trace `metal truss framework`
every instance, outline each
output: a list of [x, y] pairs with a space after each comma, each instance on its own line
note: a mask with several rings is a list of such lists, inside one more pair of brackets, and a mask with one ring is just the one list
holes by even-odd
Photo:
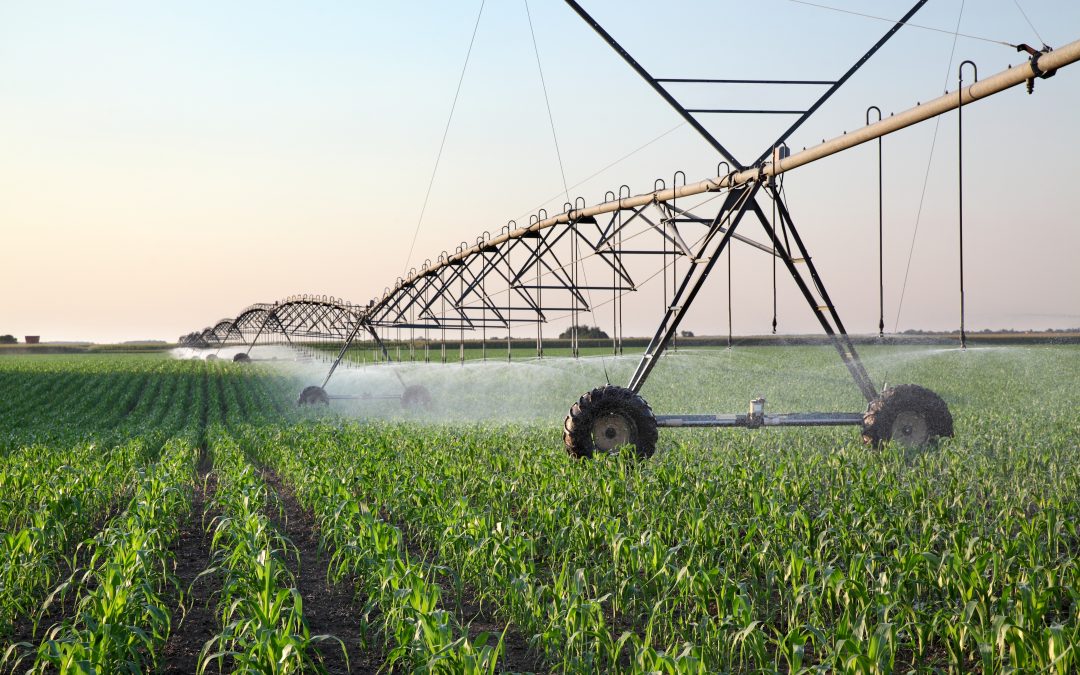
[[[543, 356], [543, 326], [558, 318], [570, 318], [572, 352], [579, 354], [578, 321], [608, 305], [614, 330], [612, 349], [621, 351], [622, 298], [658, 275], [663, 279], [663, 316], [627, 387], [639, 392], [720, 258], [735, 242], [773, 257], [786, 269], [868, 403], [878, 396], [779, 190], [778, 179], [784, 172], [877, 138], [1025, 82], [1052, 76], [1057, 69], [1080, 59], [1080, 42], [1033, 54], [1029, 61], [926, 103], [792, 155], [784, 142], [927, 2], [920, 0], [838, 79], [823, 81], [754, 81], [771, 84], [817, 84], [829, 87], [804, 111], [693, 110], [684, 108], [664, 89], [664, 83], [695, 80], [653, 78], [573, 0], [565, 1], [724, 157], [715, 177], [689, 184], [679, 171], [669, 185], [659, 179], [651, 192], [633, 195], [626, 186], [608, 193], [603, 202], [588, 207], [582, 197], [554, 217], [541, 210], [523, 228], [511, 221], [496, 236], [488, 232], [414, 269], [364, 306], [322, 296], [298, 296], [274, 303], [253, 305], [234, 318], [185, 337], [193, 346], [254, 345], [263, 335], [342, 341], [342, 347], [322, 385], [326, 385], [351, 344], [361, 336], [370, 336], [390, 359], [378, 333], [393, 329], [436, 333], [444, 340], [448, 332], [480, 331], [486, 346], [488, 329], [506, 331], [508, 346], [512, 327], [535, 324], [538, 356]], [[798, 117], [754, 162], [743, 165], [696, 121], [695, 113], [791, 113]], [[660, 426], [752, 426], [756, 424], [851, 424], [861, 422], [861, 413], [815, 413], [808, 416], [774, 416], [763, 421], [745, 415], [657, 417]], [[748, 220], [762, 226], [760, 240], [745, 234]], [[705, 83], [727, 83], [735, 80], [701, 80]], [[643, 263], [660, 259], [658, 268]]]
[[297, 295], [272, 303], [257, 303], [246, 308], [233, 319], [223, 319], [213, 326], [181, 337], [179, 341], [180, 346], [199, 347], [220, 347], [230, 345], [248, 345], [249, 351], [264, 335], [268, 340], [275, 336], [280, 336], [290, 343], [294, 339], [337, 341], [345, 340], [362, 315], [358, 307], [340, 299], [327, 296]]

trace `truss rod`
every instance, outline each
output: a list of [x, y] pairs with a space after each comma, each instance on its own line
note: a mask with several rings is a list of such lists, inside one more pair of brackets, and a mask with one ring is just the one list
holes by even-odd
[[601, 38], [605, 40], [628, 65], [641, 77], [693, 128], [720, 154], [734, 166], [743, 167], [741, 163], [686, 109], [650, 74], [592, 17], [574, 0], [565, 0], [566, 4], [572, 8]]
[[901, 19], [896, 22], [873, 46], [818, 98], [816, 102], [807, 110], [786, 130], [776, 139], [771, 148], [766, 149], [753, 164], [758, 164], [772, 153], [772, 149], [781, 145], [815, 113], [822, 105], [880, 49], [925, 5], [928, 0], [918, 0]]
[[403, 288], [445, 266], [457, 264], [487, 247], [528, 236], [535, 236], [539, 231], [588, 217], [640, 207], [650, 204], [738, 187], [773, 177], [932, 118], [1034, 79], [1044, 77], [1061, 68], [1080, 60], [1080, 41], [1074, 41], [1060, 48], [1040, 54], [1024, 63], [905, 111], [776, 161], [767, 161], [757, 166], [697, 182], [610, 201], [584, 208], [570, 210], [503, 234], [449, 256], [437, 264], [403, 280], [374, 304], [376, 308], [389, 301]]

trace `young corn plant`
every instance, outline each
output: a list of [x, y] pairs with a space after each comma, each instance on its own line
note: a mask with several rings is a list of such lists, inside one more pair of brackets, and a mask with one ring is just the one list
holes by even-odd
[[45, 591], [73, 572], [73, 557], [77, 543], [89, 536], [104, 517], [109, 506], [129, 489], [133, 468], [153, 454], [144, 442], [134, 441], [121, 446], [102, 449], [90, 443], [62, 456], [76, 464], [62, 464], [50, 473], [48, 460], [38, 468], [32, 468], [35, 453], [23, 454], [20, 471], [38, 473], [32, 497], [24, 493], [23, 506], [10, 509], [9, 516], [15, 527], [0, 536], [0, 635], [8, 634], [16, 618], [41, 616], [55, 598], [66, 592], [69, 584], [63, 584], [47, 598], [43, 598]]
[[214, 557], [211, 569], [203, 574], [219, 571], [224, 579], [218, 602], [221, 624], [221, 631], [205, 645], [200, 653], [198, 671], [202, 673], [214, 667], [232, 672], [285, 674], [322, 670], [309, 652], [311, 644], [336, 639], [325, 635], [311, 636], [303, 615], [303, 601], [286, 562], [286, 557], [298, 555], [292, 543], [273, 526], [265, 511], [277, 507], [272, 493], [232, 440], [219, 430], [214, 433], [213, 448], [214, 467], [219, 480], [211, 508], [222, 513], [210, 525], [213, 530], [212, 547]]
[[51, 630], [38, 649], [33, 672], [83, 673], [88, 672], [146, 672], [158, 666], [158, 652], [168, 638], [171, 628], [170, 596], [176, 589], [176, 581], [171, 572], [171, 546], [178, 534], [179, 524], [190, 513], [196, 450], [182, 442], [171, 442], [164, 448], [159, 461], [139, 471], [133, 495], [124, 512], [112, 519], [102, 531], [86, 544], [90, 551], [86, 570], [78, 576], [76, 591], [79, 595], [74, 614]]
[[470, 640], [466, 627], [459, 624], [452, 613], [442, 608], [441, 588], [433, 581], [430, 567], [409, 558], [398, 530], [380, 519], [356, 499], [339, 473], [343, 464], [315, 466], [277, 443], [248, 445], [257, 458], [273, 467], [294, 487], [301, 503], [314, 511], [318, 520], [322, 546], [332, 552], [331, 570], [334, 580], [356, 579], [358, 596], [366, 599], [365, 618], [375, 616], [375, 625], [367, 628], [381, 634], [387, 642], [385, 666], [389, 671], [489, 674], [496, 672], [504, 641], [484, 633]]

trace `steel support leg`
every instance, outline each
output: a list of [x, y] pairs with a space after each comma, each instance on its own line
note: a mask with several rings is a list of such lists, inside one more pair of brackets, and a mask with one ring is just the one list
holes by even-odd
[[259, 328], [253, 340], [249, 345], [247, 350], [245, 353], [249, 355], [251, 351], [257, 342], [257, 341], [263, 332], [267, 323], [272, 315], [273, 314], [268, 312], [261, 323]]
[[369, 326], [364, 322], [358, 321], [350, 332], [346, 340], [329, 370], [321, 386], [324, 390], [330, 379], [360, 330], [366, 326], [371, 330]]
[[[730, 192], [712, 224], [710, 232], [696, 254], [681, 284], [640, 361], [627, 387], [638, 393], [677, 329], [680, 323], [724, 249], [729, 243], [735, 229], [750, 205], [754, 203], [754, 197], [760, 185], [756, 183], [750, 187]], [[719, 232], [724, 232], [717, 245], [713, 243]], [[730, 222], [725, 231], [722, 225], [725, 221]], [[711, 253], [707, 252], [711, 246], [715, 246]]]
[[754, 202], [751, 206], [791, 275], [844, 363], [867, 402], [877, 399], [878, 394], [822, 282], [784, 203], [779, 199], [779, 195], [770, 189], [769, 194], [776, 204], [778, 212], [799, 253], [799, 263], [806, 265], [808, 273], [823, 304], [819, 305], [806, 281], [799, 271], [788, 247], [783, 244], [758, 204]]
[[[389, 354], [387, 347], [370, 324], [363, 324], [371, 336], [383, 355], [384, 358], [387, 363], [392, 363], [393, 361]], [[342, 352], [343, 355], [344, 350]]]

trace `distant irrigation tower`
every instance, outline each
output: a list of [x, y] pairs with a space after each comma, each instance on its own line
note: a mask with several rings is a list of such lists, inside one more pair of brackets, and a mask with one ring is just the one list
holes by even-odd
[[[564, 422], [565, 449], [577, 458], [633, 445], [641, 456], [651, 456], [661, 427], [743, 427], [860, 425], [866, 443], [898, 442], [918, 446], [954, 431], [947, 404], [936, 393], [909, 383], [878, 392], [860, 359], [782, 194], [784, 173], [1024, 83], [1028, 88], [1080, 59], [1080, 40], [1057, 49], [1016, 46], [1030, 57], [1023, 63], [800, 152], [791, 153], [785, 142], [927, 3], [919, 0], [837, 79], [821, 81], [655, 78], [574, 0], [565, 2], [717, 152], [720, 162], [716, 176], [690, 183], [680, 171], [668, 182], [657, 179], [652, 191], [633, 195], [626, 186], [608, 192], [603, 202], [588, 205], [581, 197], [552, 216], [542, 209], [522, 226], [512, 221], [495, 233], [487, 232], [409, 271], [367, 304], [356, 305], [324, 296], [295, 296], [275, 303], [251, 305], [235, 318], [181, 338], [182, 344], [195, 347], [252, 346], [263, 336], [278, 335], [288, 340], [330, 340], [342, 345], [323, 382], [303, 389], [300, 404], [327, 403], [333, 398], [325, 388], [354, 340], [370, 338], [390, 361], [383, 339], [390, 329], [437, 336], [473, 334], [495, 329], [508, 335], [513, 327], [535, 326], [538, 356], [543, 354], [543, 326], [555, 318], [569, 318], [573, 328], [601, 313], [611, 317], [613, 349], [620, 350], [623, 298], [654, 278], [663, 284], [663, 310], [656, 329], [627, 386], [602, 385], [584, 394], [571, 408]], [[866, 411], [769, 414], [762, 399], [753, 400], [746, 414], [655, 414], [639, 393], [718, 262], [736, 241], [766, 254], [791, 277], [868, 404]], [[672, 82], [712, 85], [751, 84], [767, 86], [816, 85], [825, 90], [806, 110], [685, 108], [665, 87]], [[753, 159], [743, 163], [698, 121], [699, 114], [792, 115], [795, 120]], [[403, 386], [403, 404], [426, 404], [430, 400], [420, 386]], [[764, 235], [763, 242], [746, 235], [744, 223], [757, 223]], [[579, 335], [571, 328], [571, 352], [579, 354]]]

